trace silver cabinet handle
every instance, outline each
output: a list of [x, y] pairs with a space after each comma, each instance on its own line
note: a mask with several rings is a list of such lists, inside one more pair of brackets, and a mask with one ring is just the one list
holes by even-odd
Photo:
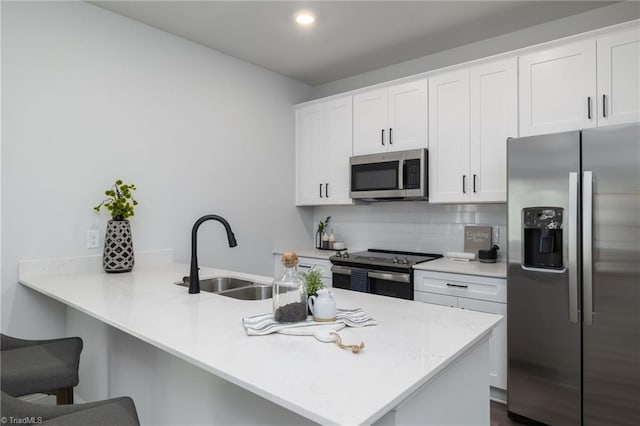
[[582, 230], [583, 238], [583, 263], [582, 267], [583, 283], [583, 316], [585, 325], [591, 325], [593, 322], [593, 282], [592, 247], [593, 241], [592, 234], [593, 212], [593, 179], [591, 170], [583, 172], [583, 215]]
[[445, 284], [449, 287], [464, 288], [468, 288], [468, 285], [464, 285], [456, 284], [447, 283]]
[[578, 267], [577, 260], [578, 202], [578, 174], [574, 172], [569, 173], [569, 201], [568, 234], [568, 264], [569, 286], [569, 321], [573, 323], [578, 323]]

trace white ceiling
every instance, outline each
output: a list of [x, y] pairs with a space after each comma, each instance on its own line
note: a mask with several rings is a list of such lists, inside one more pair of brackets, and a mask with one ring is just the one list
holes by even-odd
[[[272, 1], [91, 1], [90, 3], [298, 80], [314, 85], [332, 81], [484, 39], [604, 6], [613, 2], [585, 1], [412, 1], [324, 1], [320, 2]], [[310, 10], [316, 15], [316, 23], [310, 28], [301, 28], [294, 23], [293, 16], [298, 10]]]

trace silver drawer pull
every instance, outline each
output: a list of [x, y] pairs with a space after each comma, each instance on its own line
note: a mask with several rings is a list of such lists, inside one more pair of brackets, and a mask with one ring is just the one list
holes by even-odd
[[445, 284], [449, 287], [464, 288], [468, 288], [468, 285], [464, 285], [456, 284], [447, 283]]

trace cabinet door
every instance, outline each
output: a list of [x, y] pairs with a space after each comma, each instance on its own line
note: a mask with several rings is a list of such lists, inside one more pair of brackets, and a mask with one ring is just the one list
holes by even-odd
[[458, 307], [460, 308], [489, 313], [499, 314], [504, 316], [503, 320], [494, 330], [489, 342], [490, 348], [490, 385], [497, 388], [507, 390], [507, 384], [506, 378], [507, 372], [507, 365], [506, 304], [463, 298], [458, 298]]
[[597, 111], [596, 92], [596, 72], [595, 39], [589, 39], [525, 55], [519, 57], [519, 98], [520, 136], [560, 132], [595, 127]]
[[296, 205], [312, 205], [319, 204], [325, 193], [321, 193], [323, 186], [324, 153], [325, 135], [325, 112], [322, 104], [315, 104], [296, 111]]
[[640, 28], [636, 28], [597, 38], [598, 83], [597, 81], [599, 110], [598, 119], [598, 125], [609, 125], [640, 121]]
[[470, 190], [469, 169], [469, 144], [470, 102], [469, 69], [439, 75], [429, 79], [429, 142], [430, 146], [429, 159], [429, 201], [434, 203], [443, 202], [463, 202], [468, 200], [468, 194]]
[[394, 151], [423, 148], [427, 148], [427, 106], [428, 102], [427, 93], [427, 79], [403, 84], [396, 85], [388, 88], [388, 151]]
[[359, 155], [383, 152], [387, 150], [388, 133], [387, 124], [387, 88], [370, 91], [354, 96], [353, 100], [354, 104], [354, 132], [353, 151], [354, 155]]
[[470, 143], [470, 181], [471, 201], [478, 202], [506, 202], [507, 198], [506, 191], [506, 141], [508, 137], [518, 137], [517, 124], [517, 57], [472, 67], [470, 71], [471, 102]]
[[325, 175], [323, 204], [352, 204], [349, 194], [349, 158], [352, 154], [352, 97], [326, 102], [326, 141], [324, 153], [324, 171]]

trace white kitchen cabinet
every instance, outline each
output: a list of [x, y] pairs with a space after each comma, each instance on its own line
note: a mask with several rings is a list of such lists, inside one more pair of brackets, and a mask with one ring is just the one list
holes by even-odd
[[498, 314], [504, 316], [505, 319], [493, 330], [493, 334], [489, 342], [490, 348], [490, 382], [491, 386], [501, 389], [507, 389], [507, 379], [506, 375], [507, 369], [507, 347], [506, 304], [465, 298], [458, 298], [458, 308], [467, 309], [482, 312]]
[[432, 203], [506, 202], [506, 138], [518, 136], [517, 119], [517, 58], [509, 58], [435, 76], [429, 80], [430, 197]]
[[490, 385], [498, 389], [507, 390], [507, 356], [506, 280], [501, 278], [485, 277], [479, 276], [416, 270], [414, 274], [414, 300], [421, 302], [502, 315], [504, 319], [494, 330], [489, 342], [490, 348]]
[[469, 202], [507, 202], [506, 186], [507, 182], [506, 169], [507, 151], [506, 142], [508, 137], [518, 137], [518, 123], [517, 60], [515, 57], [504, 60], [496, 61], [474, 67], [470, 71], [471, 110], [470, 132], [470, 186], [467, 192]]
[[354, 96], [354, 142], [353, 147], [354, 155], [359, 155], [422, 148], [427, 148], [427, 80], [420, 80], [394, 85], [387, 88], [376, 89]]
[[[318, 269], [321, 273], [322, 281], [326, 287], [332, 287], [332, 282], [331, 263], [329, 260], [307, 257], [298, 257], [298, 269], [299, 273], [306, 273], [314, 267]], [[279, 254], [274, 254], [274, 276], [279, 276], [283, 268], [281, 259], [283, 255]]]
[[619, 124], [640, 121], [640, 28], [636, 27], [632, 29], [618, 32], [597, 38], [597, 77], [598, 99], [599, 106], [597, 120], [598, 126]]
[[349, 158], [352, 153], [352, 97], [346, 97], [340, 99], [318, 103], [303, 107], [296, 110], [296, 205], [328, 205], [351, 204], [349, 196]]
[[519, 98], [520, 136], [525, 136], [567, 131], [595, 127], [598, 105], [596, 98], [596, 41], [592, 38], [580, 41], [561, 45], [541, 51], [519, 56]]
[[469, 70], [465, 69], [435, 76], [429, 79], [429, 138], [430, 142], [429, 157], [429, 201], [434, 203], [441, 202], [458, 202], [464, 196], [468, 186], [469, 154], [470, 132], [470, 97]]

